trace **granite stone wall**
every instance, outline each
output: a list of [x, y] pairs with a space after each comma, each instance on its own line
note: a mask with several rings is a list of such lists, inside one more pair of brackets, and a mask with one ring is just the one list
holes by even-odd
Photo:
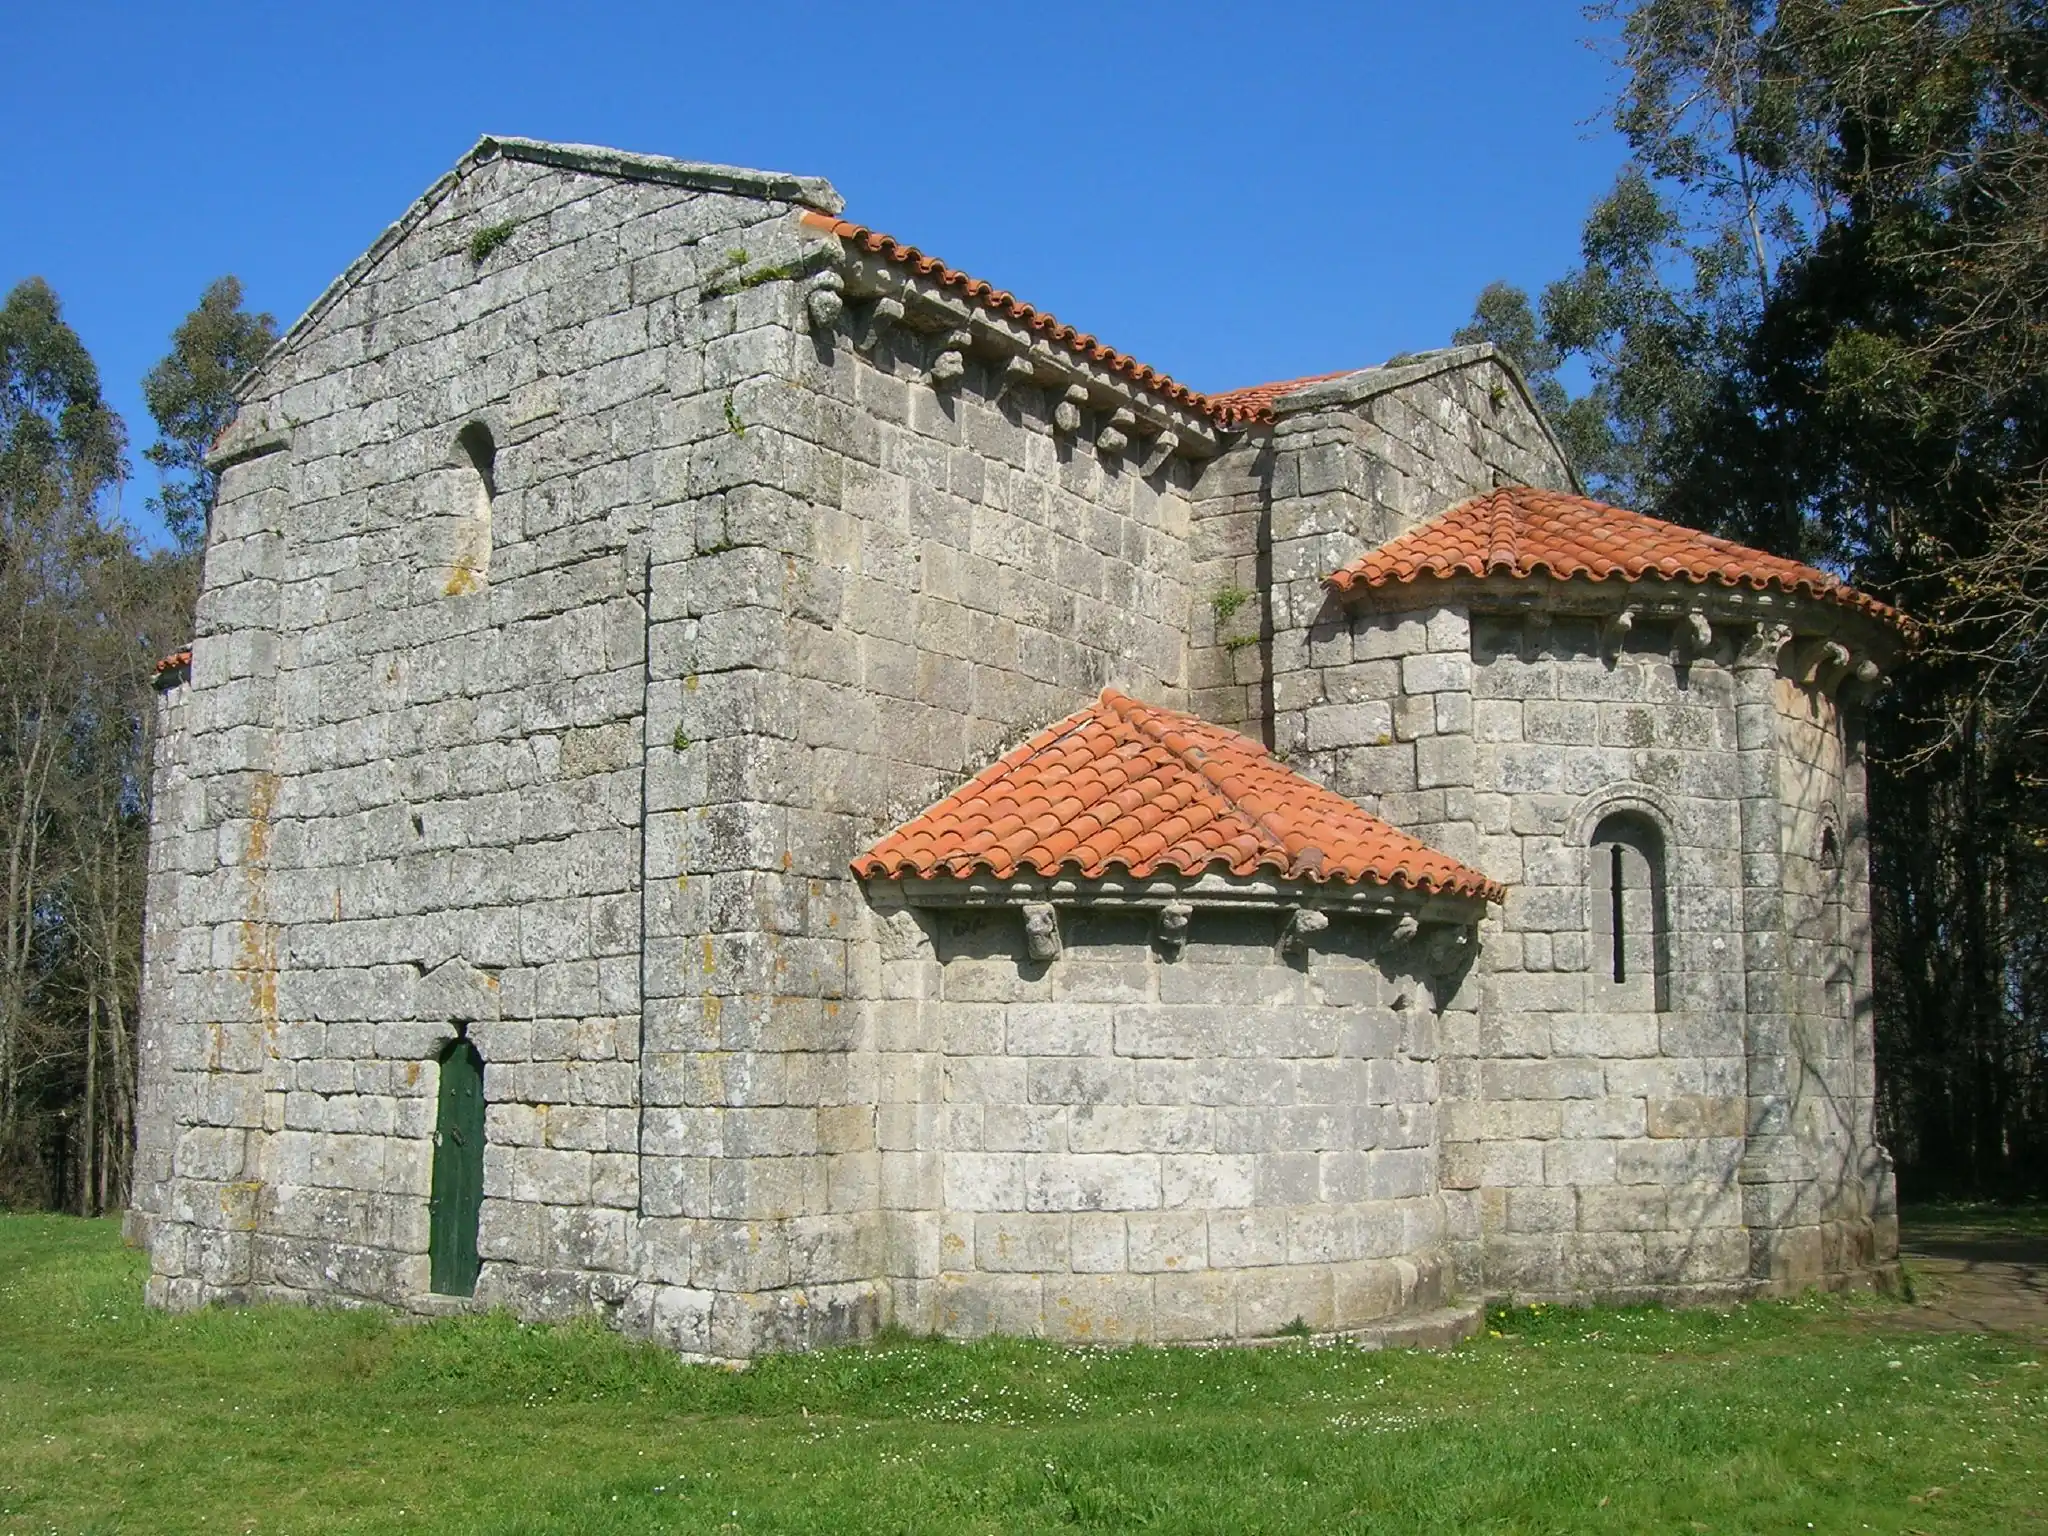
[[1165, 702], [1183, 698], [1187, 466], [1171, 459], [1148, 474], [1134, 456], [1102, 451], [1093, 408], [1071, 432], [1053, 420], [1065, 390], [1020, 380], [995, 357], [969, 352], [956, 375], [932, 375], [948, 336], [905, 324], [874, 330], [860, 311], [806, 330], [802, 288], [778, 282], [771, 291], [788, 343], [782, 378], [735, 396], [747, 426], [729, 480], [678, 547], [674, 581], [657, 566], [648, 866], [650, 1007], [647, 1035], [647, 1216], [671, 1223], [677, 1245], [720, 1242], [732, 1258], [661, 1301], [675, 1315], [710, 1307], [709, 1333], [684, 1343], [726, 1356], [867, 1330], [889, 1305], [875, 1282], [905, 1238], [889, 1211], [903, 1209], [906, 1143], [874, 1109], [898, 1067], [876, 1046], [889, 943], [847, 865], [863, 846], [1107, 683]]
[[[1474, 1029], [1445, 1035], [1442, 1188], [1461, 1283], [1489, 1291], [1572, 1300], [1642, 1296], [1693, 1299], [1844, 1280], [1888, 1258], [1884, 1184], [1868, 1102], [1868, 934], [1853, 917], [1863, 832], [1847, 815], [1848, 735], [1832, 696], [1782, 676], [1778, 626], [1722, 620], [1699, 630], [1681, 604], [1623, 630], [1532, 588], [1514, 608], [1479, 609], [1479, 593], [1454, 588], [1432, 607], [1360, 604], [1311, 646], [1323, 658], [1300, 760], [1307, 772], [1505, 883], [1508, 900], [1482, 928]], [[1607, 852], [1593, 844], [1616, 815], [1646, 831], [1661, 899], [1642, 891], [1629, 919], [1662, 927], [1624, 981], [1612, 975]], [[1837, 870], [1822, 869], [1822, 827], [1836, 828]]]
[[1390, 919], [1337, 917], [1305, 955], [1280, 955], [1281, 911], [1196, 911], [1182, 952], [1161, 953], [1151, 912], [1085, 908], [1062, 913], [1062, 954], [1044, 962], [1028, 958], [1019, 913], [1005, 908], [907, 911], [880, 1018], [892, 1190], [903, 1200], [893, 1272], [898, 1322], [952, 1334], [1011, 1333], [1103, 1342], [1268, 1335], [1299, 1319], [1318, 1329], [1356, 1326], [1443, 1296], [1442, 1215], [1436, 1189], [1439, 1032], [1460, 1024], [1383, 946]]
[[[222, 1295], [335, 1293], [402, 1301], [426, 1290], [426, 1201], [437, 1048], [461, 1028], [484, 1055], [488, 1104], [481, 1296], [540, 1316], [626, 1295], [638, 1265], [642, 897], [650, 553], [705, 502], [730, 434], [724, 404], [762, 354], [763, 300], [705, 291], [763, 225], [786, 226], [786, 203], [483, 156], [441, 184], [299, 328], [218, 450], [225, 467], [210, 535], [178, 764], [160, 768], [152, 943], [176, 956], [147, 1013], [163, 1059], [145, 1063], [145, 1101], [168, 1106], [170, 1158], [145, 1195], [157, 1300], [183, 1305]], [[490, 435], [489, 501], [465, 429]], [[475, 237], [496, 229], [506, 236], [479, 260]]]
[[[1356, 1325], [1457, 1289], [1565, 1296], [1710, 1294], [1838, 1277], [1886, 1256], [1889, 1177], [1871, 1127], [1867, 879], [1856, 728], [1837, 662], [1763, 624], [1650, 617], [1619, 643], [1590, 616], [1516, 610], [1455, 590], [1384, 612], [1331, 603], [1321, 578], [1368, 547], [1495, 483], [1571, 483], [1519, 379], [1486, 347], [1426, 355], [1306, 388], [1242, 434], [801, 218], [839, 204], [822, 182], [487, 140], [382, 238], [293, 330], [223, 439], [190, 679], [162, 703], [147, 919], [136, 1211], [156, 1304], [341, 1296], [435, 1309], [426, 1234], [438, 1055], [459, 1033], [483, 1056], [487, 1137], [478, 1303], [543, 1318], [595, 1313], [690, 1355], [733, 1358], [864, 1334], [892, 1317], [916, 1329], [1162, 1339]], [[1464, 972], [1425, 979], [1393, 916], [1342, 914], [1305, 954], [1280, 954], [1277, 911], [1198, 911], [1184, 952], [1155, 943], [1144, 916], [1073, 905], [1058, 959], [1030, 960], [1015, 909], [918, 908], [847, 873], [856, 851], [1105, 686], [1240, 727], [1313, 776], [1511, 888]], [[1668, 997], [1602, 989], [1588, 841], [1612, 808], [1657, 828], [1669, 887]]]

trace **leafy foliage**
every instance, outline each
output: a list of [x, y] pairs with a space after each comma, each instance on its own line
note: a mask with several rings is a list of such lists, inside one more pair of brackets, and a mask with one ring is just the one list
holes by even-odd
[[159, 439], [143, 454], [164, 479], [162, 491], [150, 501], [181, 549], [194, 549], [202, 539], [217, 490], [217, 477], [204, 463], [212, 444], [234, 415], [234, 388], [270, 349], [278, 337], [274, 320], [268, 313], [249, 314], [244, 308], [240, 280], [230, 275], [214, 280], [203, 293], [198, 305], [172, 333], [172, 351], [143, 378], [144, 398], [159, 428]]
[[1833, 567], [1926, 620], [1932, 638], [1869, 717], [1879, 1053], [1885, 1126], [1909, 1188], [2039, 1187], [2048, 1173], [2048, 671], [2048, 11], [2024, 0], [1608, 0], [1591, 14], [1618, 24], [1625, 81], [1614, 118], [1633, 149], [1631, 166], [1586, 221], [1582, 265], [1544, 292], [1540, 336], [1554, 354], [1584, 359], [1593, 381], [1573, 434], [1594, 483], [1620, 501]]
[[0, 1203], [68, 1203], [94, 1210], [123, 1197], [132, 1125], [134, 1003], [139, 980], [141, 891], [147, 830], [145, 770], [155, 706], [148, 685], [151, 661], [185, 632], [189, 611], [187, 561], [139, 552], [127, 532], [102, 514], [106, 491], [123, 474], [123, 427], [101, 399], [97, 371], [46, 284], [31, 278], [0, 305], [0, 849]]
[[473, 235], [468, 245], [468, 254], [472, 266], [480, 268], [496, 251], [509, 242], [518, 227], [516, 221], [505, 221], [483, 227]]

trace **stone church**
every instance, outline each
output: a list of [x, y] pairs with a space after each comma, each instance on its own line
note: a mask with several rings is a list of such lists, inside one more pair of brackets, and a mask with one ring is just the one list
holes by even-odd
[[692, 1356], [728, 1360], [901, 1328], [1107, 1341], [1259, 1337], [1296, 1324], [1378, 1340], [1467, 1327], [1474, 1298], [1703, 1301], [1882, 1280], [1896, 1260], [1891, 1172], [1875, 1130], [1861, 708], [1912, 634], [1910, 620], [1823, 572], [1587, 499], [1515, 369], [1479, 345], [1309, 379], [1206, 395], [905, 243], [848, 220], [826, 181], [535, 141], [485, 138], [335, 281], [253, 376], [224, 435], [194, 643], [160, 670], [134, 1235], [149, 1247], [153, 1304], [278, 1299], [600, 1317]]

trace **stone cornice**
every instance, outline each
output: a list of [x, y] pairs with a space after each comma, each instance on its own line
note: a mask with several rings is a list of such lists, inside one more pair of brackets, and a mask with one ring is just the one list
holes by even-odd
[[941, 281], [819, 230], [810, 234], [832, 254], [838, 291], [848, 303], [865, 305], [865, 311], [842, 331], [858, 348], [872, 347], [891, 326], [921, 334], [953, 337], [953, 350], [970, 350], [1007, 363], [1007, 377], [1022, 384], [1066, 392], [1065, 399], [1111, 417], [1126, 411], [1138, 432], [1126, 456], [1147, 464], [1147, 473], [1168, 455], [1204, 460], [1221, 452], [1226, 442], [1207, 415], [1141, 387], [1119, 371], [1038, 334], [1019, 320], [961, 297]]
[[870, 878], [862, 885], [875, 906], [972, 907], [1014, 907], [1029, 904], [1097, 908], [1160, 909], [1181, 903], [1203, 910], [1308, 908], [1333, 913], [1393, 917], [1408, 914], [1425, 923], [1473, 924], [1487, 914], [1482, 900], [1450, 895], [1428, 895], [1404, 888], [1377, 884], [1349, 886], [1208, 873], [1194, 878], [1159, 875], [1137, 878], [1112, 873], [1093, 878], [1076, 875], [908, 879]]

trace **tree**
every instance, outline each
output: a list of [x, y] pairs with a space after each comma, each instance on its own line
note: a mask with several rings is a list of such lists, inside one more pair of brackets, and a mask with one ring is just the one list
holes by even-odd
[[70, 726], [77, 702], [76, 630], [88, 599], [86, 569], [104, 544], [96, 508], [103, 490], [121, 474], [124, 437], [120, 422], [101, 399], [97, 370], [47, 284], [33, 277], [15, 288], [0, 308], [0, 625], [0, 839], [0, 1160], [0, 1192], [7, 1186], [7, 1168], [40, 1162], [36, 1148], [24, 1145], [28, 1105], [47, 1060], [62, 1049], [61, 1030], [54, 1029], [43, 984], [53, 921], [51, 895], [69, 870], [59, 804], [69, 782]]
[[189, 633], [189, 555], [141, 551], [130, 531], [105, 515], [106, 490], [124, 474], [122, 425], [101, 399], [97, 370], [46, 284], [31, 278], [0, 304], [0, 1204], [50, 1204], [94, 1212], [124, 1200], [131, 1161], [134, 1049], [153, 723], [152, 661]]
[[1596, 467], [1622, 500], [1833, 567], [1926, 620], [1930, 639], [1869, 718], [1882, 1112], [1907, 1185], [1988, 1190], [2041, 1182], [2048, 1157], [2048, 664], [2048, 11], [2035, 0], [1608, 0], [1591, 14], [1618, 27], [1624, 82], [1614, 119], [1631, 146], [1631, 166], [1587, 220], [1583, 263], [1543, 295], [1542, 336], [1558, 354], [1585, 359], [1613, 454]]
[[144, 376], [143, 395], [159, 430], [159, 438], [143, 455], [163, 477], [162, 492], [150, 501], [181, 549], [194, 549], [202, 538], [217, 490], [217, 477], [206, 466], [205, 457], [216, 437], [234, 416], [234, 389], [278, 339], [273, 316], [244, 310], [241, 281], [230, 274], [209, 283], [198, 304], [172, 333], [172, 351]]
[[1455, 344], [1491, 343], [1515, 365], [1529, 384], [1535, 401], [1553, 426], [1570, 462], [1597, 493], [1622, 499], [1628, 493], [1618, 471], [1620, 463], [1610, 395], [1598, 388], [1574, 399], [1556, 373], [1565, 359], [1547, 326], [1540, 324], [1525, 289], [1497, 280], [1481, 290], [1471, 320], [1452, 335]]

